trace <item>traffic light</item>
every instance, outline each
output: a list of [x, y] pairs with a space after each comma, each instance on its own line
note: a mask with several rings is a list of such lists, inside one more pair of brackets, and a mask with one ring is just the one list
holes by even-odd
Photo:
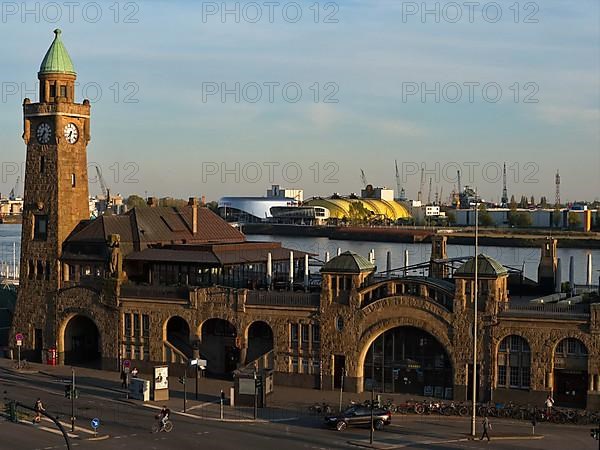
[[72, 385], [68, 384], [69, 385], [65, 385], [65, 396], [67, 399], [71, 399], [72, 397]]
[[185, 377], [181, 376], [180, 378], [179, 376], [179, 381], [181, 384], [185, 384]]

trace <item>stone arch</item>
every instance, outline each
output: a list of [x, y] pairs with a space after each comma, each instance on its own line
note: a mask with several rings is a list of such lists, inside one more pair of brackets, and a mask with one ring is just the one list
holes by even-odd
[[555, 401], [558, 405], [572, 407], [585, 407], [589, 380], [589, 359], [590, 351], [584, 340], [577, 337], [569, 335], [556, 340], [552, 350], [552, 388]]
[[102, 339], [101, 334], [96, 322], [95, 318], [84, 310], [77, 310], [68, 312], [60, 323], [57, 338], [57, 350], [59, 359], [62, 363], [74, 365], [81, 364], [96, 366], [101, 366], [102, 350]]
[[[433, 327], [429, 326], [424, 322], [391, 320], [372, 330], [368, 337], [361, 341], [359, 361], [360, 368], [359, 377], [365, 384], [364, 388], [369, 389], [369, 381], [378, 383], [375, 388], [383, 392], [390, 392], [429, 396], [441, 398], [454, 398], [454, 379], [455, 363], [452, 354], [449, 339]], [[366, 366], [371, 367], [367, 372]]]
[[207, 360], [207, 372], [211, 374], [221, 376], [225, 375], [230, 376], [237, 366], [240, 361], [240, 350], [238, 347], [238, 332], [235, 323], [225, 318], [217, 317], [213, 317], [204, 321], [199, 328], [200, 344], [199, 348], [201, 356]]
[[178, 333], [183, 338], [187, 341], [189, 341], [191, 334], [191, 327], [186, 319], [178, 315], [173, 315], [164, 321], [163, 326], [163, 340], [168, 340], [170, 334]]
[[427, 320], [408, 315], [381, 320], [373, 324], [364, 331], [361, 336], [358, 343], [358, 354], [356, 372], [356, 376], [360, 378], [364, 377], [364, 370], [365, 358], [372, 343], [381, 335], [389, 330], [400, 327], [410, 327], [419, 329], [425, 331], [437, 340], [445, 349], [454, 370], [456, 370], [456, 359], [450, 337], [449, 330], [444, 324], [437, 320]]
[[275, 348], [275, 334], [271, 325], [266, 320], [255, 320], [246, 327], [244, 334], [247, 351], [246, 349], [245, 361], [240, 361], [243, 363], [248, 363], [254, 360]]

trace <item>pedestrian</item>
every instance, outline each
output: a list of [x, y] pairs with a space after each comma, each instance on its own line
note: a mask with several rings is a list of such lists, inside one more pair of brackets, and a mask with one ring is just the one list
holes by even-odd
[[489, 443], [490, 440], [489, 431], [492, 427], [490, 422], [487, 416], [484, 416], [484, 418], [482, 422], [483, 431], [482, 435], [480, 439], [481, 441], [485, 437], [486, 437]]
[[34, 405], [34, 410], [36, 414], [33, 421], [35, 423], [39, 423], [41, 420], [41, 413], [45, 411], [45, 409], [40, 398], [37, 398], [37, 399]]
[[124, 369], [121, 372], [122, 387], [124, 390], [127, 386], [127, 374]]
[[554, 404], [554, 400], [551, 393], [549, 393], [545, 402], [546, 411], [546, 415], [548, 419], [550, 417], [552, 413], [552, 409]]
[[134, 367], [131, 372], [132, 379], [133, 378], [137, 378], [138, 370], [136, 367]]

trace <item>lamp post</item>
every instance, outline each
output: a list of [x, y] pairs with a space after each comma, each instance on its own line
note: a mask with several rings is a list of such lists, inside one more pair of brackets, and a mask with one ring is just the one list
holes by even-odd
[[255, 421], [257, 418], [257, 393], [258, 395], [257, 386], [257, 373], [255, 368], [253, 375], [254, 377], [254, 402], [253, 415]]
[[374, 345], [374, 340], [371, 347], [372, 356], [371, 391], [370, 414], [370, 437], [369, 441], [372, 446], [374, 438], [374, 414], [373, 410], [374, 402], [374, 396], [375, 374], [375, 358], [374, 354], [375, 350]]
[[474, 307], [473, 320], [473, 354], [472, 385], [472, 405], [471, 436], [476, 437], [476, 414], [477, 380], [477, 355], [478, 333], [477, 325], [478, 315], [478, 204], [477, 191], [475, 197], [475, 249], [474, 272], [474, 287], [473, 291], [474, 299], [473, 303]]

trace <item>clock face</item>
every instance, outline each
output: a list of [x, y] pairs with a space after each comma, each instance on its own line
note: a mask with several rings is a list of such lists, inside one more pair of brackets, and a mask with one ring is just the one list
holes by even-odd
[[64, 128], [64, 136], [69, 143], [71, 144], [75, 144], [78, 140], [79, 134], [77, 126], [73, 123], [68, 123]]
[[49, 124], [45, 123], [41, 123], [37, 128], [36, 135], [39, 142], [39, 143], [44, 144], [49, 144], [52, 133], [52, 130]]

